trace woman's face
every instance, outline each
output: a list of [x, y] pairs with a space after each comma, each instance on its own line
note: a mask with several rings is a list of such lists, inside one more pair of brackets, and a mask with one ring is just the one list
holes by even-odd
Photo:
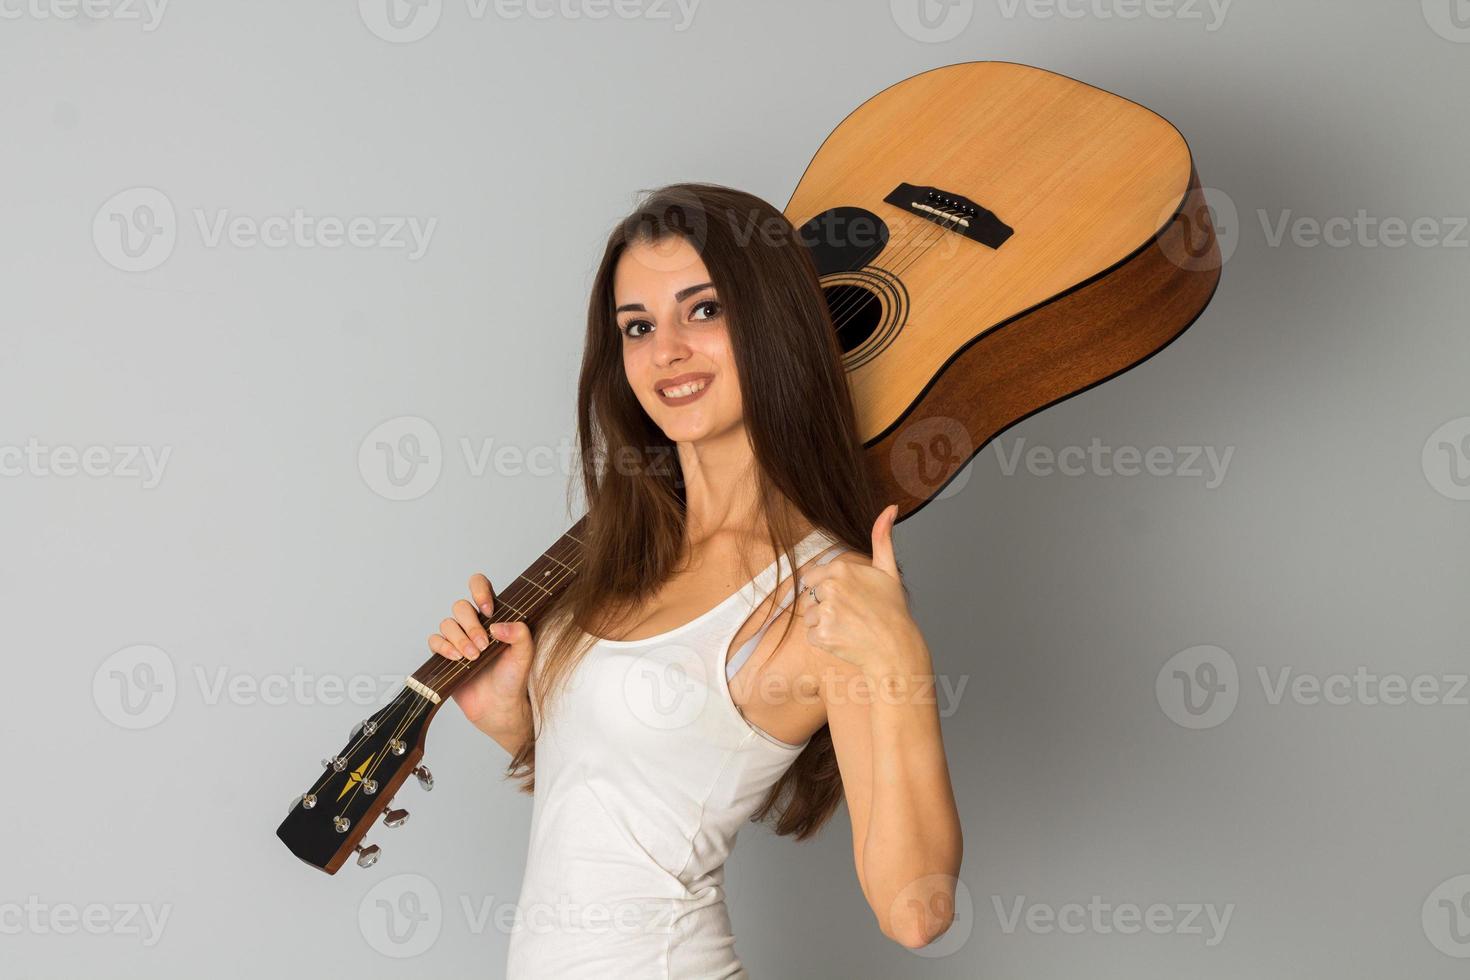
[[697, 250], [685, 238], [675, 235], [653, 243], [640, 241], [626, 246], [615, 268], [613, 280], [616, 325], [620, 333], [625, 377], [647, 414], [672, 441], [691, 443], [719, 436], [742, 424], [742, 401], [723, 308]]

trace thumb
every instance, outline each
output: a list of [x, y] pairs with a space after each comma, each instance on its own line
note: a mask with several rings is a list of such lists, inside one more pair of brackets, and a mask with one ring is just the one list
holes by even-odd
[[873, 567], [880, 569], [896, 579], [900, 577], [892, 543], [892, 529], [897, 516], [898, 508], [896, 504], [892, 504], [881, 512], [873, 528], [872, 543]]
[[528, 659], [534, 651], [534, 643], [529, 626], [522, 621], [504, 621], [490, 624], [489, 631], [494, 638], [507, 644], [508, 648], [506, 652], [516, 659]]

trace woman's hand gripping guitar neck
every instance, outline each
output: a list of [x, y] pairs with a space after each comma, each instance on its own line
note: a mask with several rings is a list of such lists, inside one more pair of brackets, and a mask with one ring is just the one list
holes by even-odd
[[534, 643], [530, 628], [522, 621], [490, 623], [488, 632], [480, 617], [493, 618], [495, 604], [493, 588], [485, 574], [476, 573], [468, 580], [472, 601], [461, 599], [452, 604], [451, 616], [440, 622], [439, 631], [428, 638], [428, 646], [431, 651], [450, 660], [477, 660], [490, 646], [493, 639], [506, 645], [493, 655], [495, 660], [456, 688], [452, 696], [470, 722], [513, 756], [532, 734], [532, 721], [527, 682], [534, 655]]

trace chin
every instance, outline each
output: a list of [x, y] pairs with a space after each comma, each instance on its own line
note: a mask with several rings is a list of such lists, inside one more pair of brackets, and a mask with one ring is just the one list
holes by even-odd
[[728, 424], [721, 424], [705, 415], [705, 417], [681, 419], [665, 419], [660, 422], [660, 428], [668, 439], [674, 442], [693, 443], [705, 441], [722, 434], [732, 427]]

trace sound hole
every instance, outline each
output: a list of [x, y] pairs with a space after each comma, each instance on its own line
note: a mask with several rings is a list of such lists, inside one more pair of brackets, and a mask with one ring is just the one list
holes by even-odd
[[864, 286], [852, 284], [841, 284], [823, 288], [840, 347], [844, 354], [852, 351], [873, 335], [881, 321], [883, 310], [882, 302], [874, 292]]

